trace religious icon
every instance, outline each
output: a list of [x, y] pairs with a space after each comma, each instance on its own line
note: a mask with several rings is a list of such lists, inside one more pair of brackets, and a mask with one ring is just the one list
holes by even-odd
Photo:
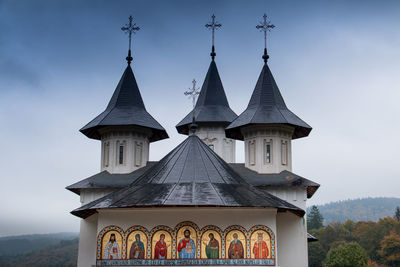
[[131, 244], [129, 251], [128, 258], [131, 259], [145, 259], [145, 254], [147, 242], [147, 238], [145, 234], [141, 231], [133, 231], [128, 237], [128, 245]]
[[157, 232], [153, 235], [152, 241], [153, 239], [153, 258], [156, 259], [170, 259], [171, 257], [171, 248], [170, 250], [171, 242], [171, 237], [169, 233], [166, 231], [162, 230]]
[[[107, 244], [105, 246], [103, 257], [103, 259], [113, 260], [116, 259], [120, 259], [121, 252], [120, 250], [120, 246], [117, 241], [116, 234], [117, 233], [110, 233], [105, 235], [103, 239], [103, 244], [108, 240]], [[119, 234], [117, 234], [118, 236], [119, 238]], [[120, 242], [120, 237], [119, 240]]]
[[[244, 248], [243, 243], [240, 239], [239, 241], [239, 233], [244, 241], [244, 235], [239, 232], [235, 232], [232, 234], [233, 240], [230, 242], [228, 250], [228, 255], [227, 255], [229, 259], [243, 259], [244, 257]], [[229, 240], [231, 240], [227, 238], [227, 242]]]
[[[269, 255], [269, 251], [267, 243], [264, 239], [264, 237], [266, 234], [268, 243], [270, 243], [269, 239], [269, 235], [263, 231], [257, 231], [253, 233], [252, 238], [252, 243], [254, 244], [252, 249], [252, 253], [253, 253], [255, 259], [267, 259]], [[256, 238], [254, 237], [255, 235], [256, 237]]]
[[196, 250], [196, 246], [194, 241], [191, 237], [191, 231], [187, 228], [183, 231], [184, 238], [180, 239], [177, 249], [178, 249], [179, 257], [181, 259], [191, 259], [195, 258]]
[[138, 234], [135, 235], [135, 240], [132, 244], [129, 255], [130, 260], [131, 259], [144, 259], [145, 251], [144, 244], [140, 239], [140, 235]]
[[207, 230], [202, 236], [202, 258], [213, 259], [218, 259], [220, 255], [220, 243], [221, 241], [220, 236], [216, 231], [212, 230]]

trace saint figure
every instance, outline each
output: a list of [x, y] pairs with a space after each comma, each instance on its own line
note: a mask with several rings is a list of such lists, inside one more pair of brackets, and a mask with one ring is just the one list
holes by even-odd
[[166, 259], [167, 257], [167, 250], [169, 246], [169, 243], [168, 246], [165, 242], [165, 234], [161, 234], [160, 237], [159, 241], [156, 243], [155, 248], [154, 255], [154, 259]]
[[195, 255], [196, 249], [194, 241], [190, 238], [190, 231], [186, 229], [184, 232], [184, 238], [179, 241], [178, 246], [179, 258], [182, 259], [190, 259], [195, 258]]
[[265, 259], [268, 257], [269, 253], [267, 245], [265, 241], [263, 241], [263, 235], [262, 233], [258, 233], [258, 238], [254, 245], [253, 249], [253, 253], [254, 253], [256, 259]]
[[135, 236], [135, 240], [132, 244], [130, 251], [129, 258], [132, 259], [144, 259], [145, 251], [144, 244], [140, 239], [140, 234], [136, 234]]
[[207, 258], [210, 259], [218, 259], [219, 257], [219, 242], [214, 238], [214, 234], [210, 232], [209, 237], [210, 239], [208, 244], [205, 242], [202, 243], [207, 247], [205, 249]]
[[244, 250], [242, 242], [238, 239], [238, 235], [239, 234], [235, 233], [233, 235], [234, 240], [230, 243], [228, 251], [228, 257], [231, 259], [240, 259], [244, 258]]
[[114, 233], [113, 232], [110, 236], [110, 239], [105, 248], [104, 255], [104, 259], [109, 259], [111, 260], [116, 259], [120, 259], [120, 249], [118, 243], [116, 242], [116, 238]]

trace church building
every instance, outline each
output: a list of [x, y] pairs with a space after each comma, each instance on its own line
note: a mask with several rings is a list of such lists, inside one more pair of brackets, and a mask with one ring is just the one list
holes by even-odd
[[[133, 60], [130, 48], [127, 59], [128, 64], [105, 110], [80, 130], [86, 137], [101, 141], [101, 163], [100, 172], [66, 188], [80, 196], [81, 206], [70, 213], [81, 218], [78, 261], [78, 267], [101, 266], [256, 266], [308, 267], [307, 228], [305, 217], [306, 202], [318, 189], [320, 185], [292, 172], [292, 140], [308, 136], [312, 128], [288, 109], [268, 65], [268, 53], [265, 45], [261, 71], [247, 107], [239, 116], [230, 108], [220, 75], [215, 61], [214, 30], [220, 26], [212, 15], [212, 20], [206, 27], [211, 29], [213, 36], [211, 62], [200, 91], [196, 91], [195, 85], [187, 94], [198, 98], [192, 110], [175, 126], [178, 132], [188, 137], [159, 161], [149, 161], [150, 143], [168, 138], [168, 134], [160, 123], [147, 112], [131, 66]], [[236, 163], [236, 142], [244, 142], [245, 163]], [[264, 14], [264, 23], [256, 27], [266, 34], [273, 26]], [[122, 29], [131, 35], [140, 28], [131, 21]]]

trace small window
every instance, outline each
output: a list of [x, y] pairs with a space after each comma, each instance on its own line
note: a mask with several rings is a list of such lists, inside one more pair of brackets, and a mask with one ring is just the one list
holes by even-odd
[[123, 164], [124, 162], [123, 158], [124, 154], [124, 147], [125, 146], [121, 145], [119, 147], [119, 164]]
[[266, 153], [265, 162], [267, 163], [271, 163], [271, 145], [268, 141], [268, 143], [266, 143], [265, 150], [266, 148]]
[[288, 141], [282, 141], [281, 144], [281, 155], [282, 165], [287, 165], [288, 163]]
[[103, 151], [103, 165], [106, 167], [110, 166], [109, 165], [109, 142], [104, 142]]
[[142, 163], [142, 157], [143, 143], [141, 142], [135, 142], [135, 166], [137, 167], [141, 167]]
[[251, 165], [255, 165], [255, 156], [256, 158], [255, 151], [255, 141], [249, 141], [249, 164]]
[[214, 145], [213, 144], [209, 144], [208, 146], [210, 149], [214, 151]]

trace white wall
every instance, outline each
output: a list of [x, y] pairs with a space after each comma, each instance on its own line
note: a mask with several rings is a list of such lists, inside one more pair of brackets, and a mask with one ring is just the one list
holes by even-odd
[[[292, 162], [291, 139], [294, 128], [289, 126], [281, 125], [283, 126], [251, 126], [243, 128], [242, 131], [244, 137], [245, 149], [245, 165], [246, 167], [259, 173], [279, 173], [284, 170], [292, 171]], [[271, 163], [266, 163], [266, 143], [270, 142], [271, 152]], [[287, 149], [283, 153], [282, 143], [286, 144]], [[282, 156], [286, 153], [286, 157]]]
[[[150, 134], [149, 130], [139, 128], [125, 129], [119, 129], [114, 127], [106, 129], [102, 129], [101, 136], [101, 171], [106, 170], [111, 173], [129, 173], [140, 168], [145, 166], [149, 158], [149, 141], [148, 137]], [[123, 164], [119, 164], [119, 147], [120, 145], [124, 146]]]
[[83, 267], [96, 266], [97, 237], [97, 231], [98, 215], [94, 214], [86, 219], [82, 219], [80, 225], [79, 247], [78, 252], [78, 258], [77, 267]]
[[202, 125], [196, 130], [196, 134], [207, 146], [213, 145], [215, 154], [217, 154], [228, 163], [235, 163], [236, 157], [236, 140], [232, 139], [226, 137], [224, 127], [207, 126]]
[[306, 226], [305, 217], [301, 218], [289, 212], [283, 213], [277, 213], [277, 240], [278, 242], [277, 251], [279, 259], [279, 265], [282, 267], [308, 267], [307, 235], [307, 231]]

